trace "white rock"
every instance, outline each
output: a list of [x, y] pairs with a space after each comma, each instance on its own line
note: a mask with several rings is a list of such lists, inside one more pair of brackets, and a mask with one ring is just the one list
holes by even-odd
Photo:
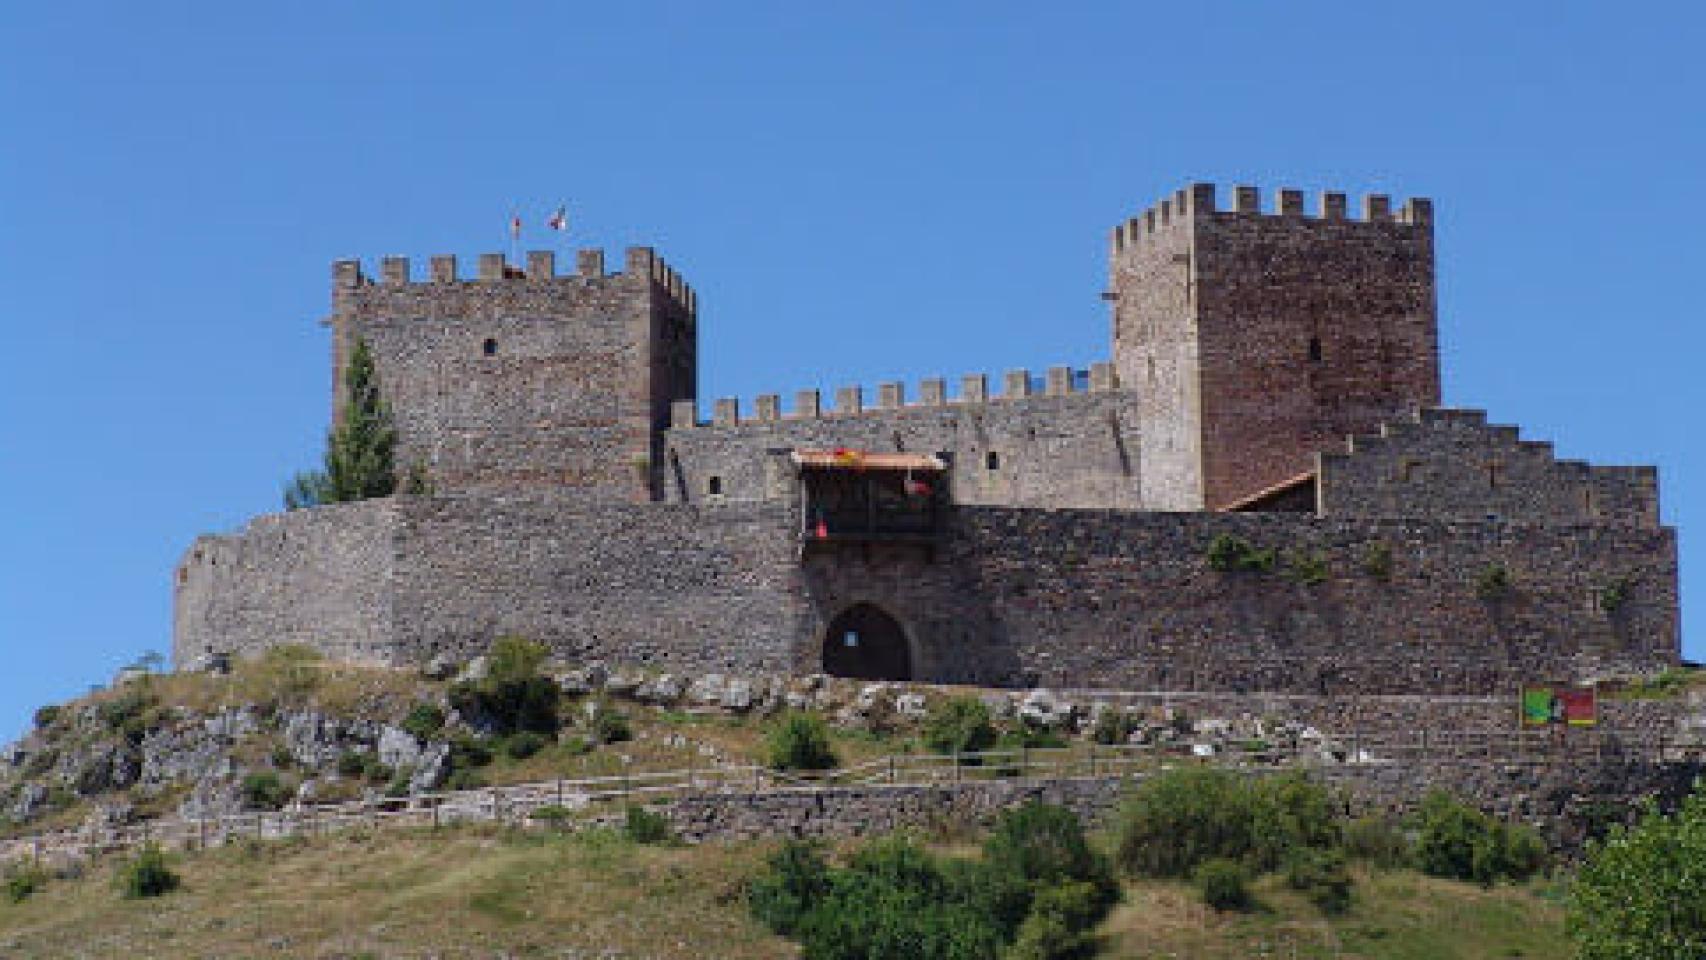
[[889, 689], [886, 684], [877, 683], [862, 686], [856, 696], [854, 703], [855, 708], [863, 713], [874, 709]]
[[904, 717], [913, 718], [922, 718], [928, 714], [928, 705], [927, 698], [921, 693], [910, 692], [898, 695], [894, 702], [896, 712]]
[[702, 705], [716, 705], [721, 703], [728, 682], [722, 674], [705, 674], [692, 681], [688, 691], [688, 699], [694, 703]]
[[754, 702], [754, 690], [751, 682], [743, 679], [731, 678], [724, 689], [721, 698], [721, 705], [729, 710], [744, 711], [750, 709]]
[[483, 654], [472, 659], [460, 672], [455, 679], [459, 682], [472, 682], [486, 679], [490, 674], [490, 659]]
[[635, 698], [646, 703], [665, 705], [673, 704], [680, 700], [688, 684], [686, 677], [665, 673], [644, 682], [635, 692]]
[[441, 653], [431, 658], [422, 668], [422, 675], [428, 679], [435, 680], [447, 680], [456, 675], [457, 671], [457, 662], [451, 655]]
[[392, 768], [419, 765], [422, 752], [422, 745], [413, 735], [399, 728], [387, 725], [381, 731], [377, 745], [377, 752], [381, 763]]

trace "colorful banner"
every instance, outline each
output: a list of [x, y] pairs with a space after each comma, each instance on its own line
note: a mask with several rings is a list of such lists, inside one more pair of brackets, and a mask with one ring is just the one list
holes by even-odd
[[1555, 686], [1523, 688], [1521, 695], [1521, 717], [1523, 726], [1544, 726], [1558, 724], [1573, 726], [1593, 726], [1597, 724], [1597, 701], [1594, 687]]

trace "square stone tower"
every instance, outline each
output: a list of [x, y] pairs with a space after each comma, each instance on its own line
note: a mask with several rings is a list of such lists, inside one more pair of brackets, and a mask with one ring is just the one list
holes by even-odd
[[1367, 196], [1358, 217], [1349, 216], [1344, 193], [1325, 192], [1308, 215], [1301, 190], [1280, 190], [1276, 209], [1263, 211], [1256, 187], [1237, 186], [1230, 210], [1217, 209], [1214, 185], [1196, 183], [1114, 230], [1112, 240], [1113, 353], [1122, 383], [1136, 393], [1141, 427], [1142, 497], [1146, 509], [1218, 509], [1311, 470], [1313, 452], [1440, 400], [1431, 202], [1414, 198], [1394, 213], [1386, 196]]
[[344, 363], [359, 338], [369, 344], [383, 397], [390, 403], [397, 429], [399, 470], [423, 465], [435, 492], [574, 490], [595, 501], [640, 502], [660, 497], [661, 445], [672, 402], [696, 397], [696, 296], [650, 248], [629, 248], [622, 273], [606, 274], [602, 250], [580, 251], [575, 273], [558, 276], [551, 252], [530, 252], [525, 269], [506, 264], [503, 254], [482, 254], [474, 279], [459, 278], [454, 256], [433, 257], [427, 278], [413, 279], [406, 258], [385, 258], [377, 283], [364, 275], [358, 261], [334, 264], [332, 301], [334, 410], [342, 407]]

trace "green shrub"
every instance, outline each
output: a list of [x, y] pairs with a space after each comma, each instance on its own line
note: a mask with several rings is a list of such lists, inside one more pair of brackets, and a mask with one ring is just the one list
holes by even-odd
[[940, 754], [961, 754], [986, 751], [997, 742], [998, 733], [991, 719], [989, 708], [976, 696], [962, 695], [940, 701], [930, 707], [923, 729], [923, 741], [931, 751]]
[[244, 808], [250, 810], [278, 810], [283, 808], [290, 798], [293, 790], [275, 770], [263, 770], [246, 775], [241, 784], [240, 794]]
[[158, 705], [158, 698], [144, 681], [134, 681], [111, 699], [101, 702], [97, 708], [97, 719], [109, 730], [120, 735], [132, 745], [139, 745], [147, 734], [162, 723], [164, 716]]
[[747, 894], [749, 906], [755, 918], [780, 935], [792, 936], [801, 929], [806, 917], [828, 894], [830, 887], [830, 870], [817, 844], [807, 841], [789, 840], [768, 859], [765, 869], [749, 883]]
[[1010, 750], [1022, 748], [1037, 749], [1056, 749], [1068, 746], [1068, 740], [1060, 733], [1054, 730], [1025, 723], [1017, 723], [999, 735], [996, 746], [1000, 749]]
[[451, 740], [449, 762], [453, 770], [470, 770], [486, 766], [494, 760], [492, 751], [486, 742], [479, 738], [463, 735]]
[[1131, 734], [1141, 727], [1138, 718], [1128, 711], [1120, 709], [1105, 709], [1098, 716], [1092, 732], [1092, 738], [1095, 743], [1103, 745], [1123, 745], [1129, 742]]
[[983, 844], [985, 862], [992, 868], [1038, 886], [1052, 886], [1068, 882], [1084, 883], [1096, 892], [1098, 910], [1117, 899], [1119, 889], [1107, 860], [1091, 847], [1078, 816], [1065, 808], [1033, 801], [1001, 815]]
[[401, 798], [409, 796], [411, 792], [415, 770], [413, 766], [406, 765], [395, 769], [385, 788], [385, 796], [389, 798]]
[[1293, 889], [1302, 892], [1323, 914], [1340, 915], [1349, 910], [1353, 883], [1347, 869], [1344, 853], [1338, 850], [1302, 848], [1291, 853], [1285, 866], [1286, 882]]
[[1539, 871], [1545, 864], [1546, 856], [1544, 844], [1532, 829], [1523, 825], [1507, 824], [1462, 803], [1442, 791], [1434, 791], [1425, 798], [1417, 814], [1418, 838], [1415, 847], [1416, 866], [1429, 875], [1476, 882], [1489, 886], [1500, 879], [1523, 880]]
[[1144, 782], [1129, 798], [1119, 817], [1117, 859], [1121, 868], [1136, 876], [1187, 877], [1200, 863], [1217, 858], [1241, 860], [1258, 872], [1275, 868], [1294, 848], [1333, 846], [1338, 836], [1333, 803], [1323, 787], [1300, 776], [1246, 777], [1227, 771], [1193, 767], [1165, 772]]
[[532, 731], [521, 731], [508, 737], [504, 742], [504, 751], [511, 758], [515, 760], [524, 760], [536, 755], [544, 749], [550, 742], [545, 736]]
[[6, 898], [13, 904], [23, 903], [46, 886], [48, 879], [47, 873], [39, 867], [25, 865], [14, 868], [5, 874], [4, 887]]
[[171, 870], [164, 853], [157, 845], [146, 845], [135, 857], [121, 864], [118, 875], [118, 885], [123, 895], [129, 899], [140, 899], [160, 897], [178, 888], [181, 882], [179, 876]]
[[1608, 614], [1615, 614], [1625, 606], [1629, 600], [1633, 589], [1633, 582], [1631, 578], [1623, 577], [1601, 587], [1597, 594], [1597, 604], [1600, 610]]
[[33, 720], [36, 728], [41, 729], [46, 729], [54, 725], [62, 717], [63, 707], [56, 705], [49, 705], [38, 708], [35, 712]]
[[445, 789], [452, 791], [474, 790], [483, 788], [488, 784], [482, 774], [476, 769], [462, 768], [452, 770], [445, 783]]
[[1211, 569], [1222, 572], [1270, 572], [1278, 562], [1276, 553], [1272, 548], [1258, 549], [1242, 538], [1227, 534], [1219, 534], [1212, 540], [1206, 552], [1207, 560]]
[[1205, 902], [1217, 911], [1247, 911], [1253, 904], [1248, 888], [1248, 875], [1245, 867], [1237, 861], [1223, 858], [1213, 858], [1198, 865], [1193, 873], [1193, 881]]
[[1363, 554], [1360, 566], [1366, 575], [1379, 580], [1389, 580], [1393, 572], [1393, 552], [1390, 546], [1383, 542], [1370, 543]]
[[1478, 574], [1476, 582], [1476, 592], [1481, 599], [1489, 602], [1501, 600], [1507, 597], [1513, 592], [1514, 586], [1510, 572], [1503, 564], [1493, 563], [1487, 566]]
[[404, 730], [421, 741], [428, 741], [438, 736], [442, 731], [446, 722], [446, 715], [442, 708], [432, 703], [417, 703], [410, 710], [401, 725]]
[[644, 845], [667, 845], [674, 842], [675, 837], [667, 817], [660, 813], [638, 806], [631, 806], [627, 809], [623, 827], [623, 835], [632, 842]]
[[394, 772], [391, 768], [381, 762], [377, 754], [371, 751], [352, 751], [341, 752], [336, 762], [337, 773], [348, 778], [361, 778], [375, 784], [386, 782], [391, 778]]
[[594, 710], [589, 719], [590, 735], [595, 742], [606, 745], [630, 740], [632, 736], [632, 727], [626, 714], [617, 709], [607, 700], [602, 698], [595, 703]]
[[1410, 859], [1410, 841], [1398, 825], [1384, 816], [1370, 815], [1353, 819], [1342, 827], [1342, 846], [1348, 856], [1376, 867], [1390, 869], [1408, 866]]
[[531, 812], [530, 818], [553, 827], [561, 828], [574, 818], [574, 813], [566, 807], [552, 804], [537, 808]]
[[514, 637], [504, 637], [495, 642], [488, 653], [488, 674], [482, 679], [455, 683], [450, 690], [450, 704], [464, 715], [477, 717], [499, 734], [505, 735], [523, 731], [555, 735], [560, 726], [559, 709], [561, 690], [555, 681], [538, 673], [547, 653], [544, 645]]
[[835, 768], [839, 763], [830, 741], [827, 726], [821, 716], [812, 712], [791, 711], [774, 723], [767, 735], [766, 752], [767, 765], [776, 770], [826, 770]]
[[[1099, 874], [1075, 819], [1056, 808], [1038, 808], [1009, 815], [989, 840], [990, 855], [981, 860], [940, 859], [900, 837], [876, 839], [854, 853], [846, 867], [830, 867], [815, 844], [787, 842], [749, 884], [747, 898], [754, 916], [775, 932], [801, 941], [803, 956], [815, 960], [879, 960], [1086, 957], [1093, 944], [1088, 932], [1106, 911], [1108, 897], [1097, 882], [1069, 879], [1071, 873]], [[1026, 827], [1036, 828], [1041, 837], [1026, 836]]]
[[1287, 577], [1297, 583], [1308, 585], [1315, 585], [1327, 581], [1330, 571], [1325, 553], [1317, 551], [1310, 553], [1296, 552], [1289, 555], [1286, 573]]
[[1070, 882], [1041, 890], [1036, 897], [1029, 914], [1019, 928], [1013, 946], [1004, 956], [1005, 960], [1086, 960], [1094, 955], [1096, 944], [1090, 931], [1106, 911], [1100, 896], [1093, 884]]
[[1698, 782], [1694, 794], [1684, 800], [1676, 814], [1666, 817], [1650, 802], [1639, 824], [1631, 828], [1614, 826], [1606, 839], [1589, 844], [1583, 863], [1569, 889], [1566, 927], [1583, 960], [1636, 960], [1706, 956], [1706, 869], [1706, 795]]
[[350, 778], [364, 776], [367, 768], [367, 755], [361, 752], [352, 750], [342, 752], [337, 758], [335, 766], [337, 773], [341, 776]]

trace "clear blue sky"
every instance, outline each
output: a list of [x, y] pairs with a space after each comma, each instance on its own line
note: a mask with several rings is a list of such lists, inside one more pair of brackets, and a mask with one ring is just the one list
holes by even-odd
[[277, 508], [281, 481], [319, 456], [329, 391], [325, 315], [332, 259], [500, 250], [512, 208], [537, 224], [561, 201], [572, 206], [574, 245], [655, 244], [701, 291], [702, 398], [1099, 360], [1108, 352], [1103, 285], [1106, 230], [1191, 179], [1435, 197], [1447, 402], [1484, 408], [1574, 458], [1660, 464], [1667, 522], [1681, 527], [1690, 655], [1704, 655], [1706, 437], [1699, 296], [1706, 220], [1705, 17], [1694, 4], [1041, 3], [885, 1], [858, 3], [329, 3], [9, 4], [0, 33], [0, 741], [21, 731], [35, 705], [80, 693], [144, 651], [170, 647], [170, 568], [193, 537]]

